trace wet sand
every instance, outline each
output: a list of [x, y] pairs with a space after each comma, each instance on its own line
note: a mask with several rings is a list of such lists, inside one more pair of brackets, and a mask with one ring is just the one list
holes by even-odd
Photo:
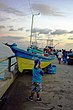
[[19, 74], [19, 76], [17, 78], [7, 91], [4, 96], [5, 97], [8, 99], [6, 100], [4, 105], [2, 106], [2, 110], [73, 110], [73, 65], [62, 64], [58, 64], [57, 58], [54, 62], [54, 65], [55, 63], [57, 67], [57, 71], [56, 74], [46, 74], [43, 76], [43, 80], [42, 87], [43, 85], [42, 92], [42, 102], [36, 102], [36, 94], [34, 97], [34, 101], [32, 102], [28, 101], [27, 99], [30, 94], [31, 86], [31, 73], [25, 72], [27, 73]]

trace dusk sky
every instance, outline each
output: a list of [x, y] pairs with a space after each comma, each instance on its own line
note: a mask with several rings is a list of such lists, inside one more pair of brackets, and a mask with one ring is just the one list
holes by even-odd
[[[40, 42], [42, 42], [45, 46], [46, 40], [44, 39], [53, 39], [54, 44], [55, 46], [58, 42], [60, 44], [56, 47], [59, 48], [73, 49], [73, 0], [0, 0], [0, 41], [2, 41], [3, 42], [5, 38], [5, 41], [13, 38], [13, 40], [15, 40], [17, 39], [22, 43], [27, 41], [28, 46], [29, 44], [31, 29], [31, 19], [32, 15], [34, 15], [33, 30], [33, 40], [35, 34], [37, 35], [37, 39], [41, 39], [37, 41]], [[18, 39], [19, 36], [22, 39]], [[40, 13], [40, 15], [36, 15], [39, 13]]]

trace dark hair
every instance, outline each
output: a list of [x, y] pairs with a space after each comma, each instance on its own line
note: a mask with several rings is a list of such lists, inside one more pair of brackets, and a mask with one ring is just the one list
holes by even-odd
[[34, 68], [36, 68], [36, 65], [39, 64], [39, 69], [40, 67], [40, 61], [41, 60], [37, 59], [34, 61]]

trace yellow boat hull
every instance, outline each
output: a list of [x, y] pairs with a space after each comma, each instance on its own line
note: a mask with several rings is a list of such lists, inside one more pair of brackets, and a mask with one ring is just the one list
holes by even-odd
[[[31, 70], [33, 68], [34, 64], [34, 60], [27, 59], [18, 57], [17, 58], [18, 70], [21, 72], [23, 72], [23, 70]], [[41, 68], [45, 68], [46, 67], [54, 61], [52, 60], [47, 62], [41, 61]]]

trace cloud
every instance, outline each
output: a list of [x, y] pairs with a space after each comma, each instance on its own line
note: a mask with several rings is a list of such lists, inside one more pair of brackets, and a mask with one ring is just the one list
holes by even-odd
[[13, 26], [8, 26], [9, 28], [13, 28]]
[[6, 21], [10, 19], [11, 18], [0, 18], [0, 21]]
[[55, 35], [60, 35], [69, 33], [65, 30], [58, 29], [54, 31], [50, 34]]
[[69, 32], [69, 33], [73, 34], [73, 30]]
[[0, 1], [0, 11], [3, 11], [7, 13], [10, 13], [21, 16], [23, 16], [25, 15], [21, 12], [23, 11], [20, 11], [8, 6], [4, 3]]
[[8, 30], [11, 31], [18, 31], [12, 28]]
[[24, 28], [22, 27], [23, 28], [18, 28], [18, 31], [23, 31]]
[[32, 9], [39, 12], [44, 15], [59, 16], [64, 16], [63, 13], [62, 14], [59, 10], [58, 12], [57, 9], [55, 9], [45, 4], [34, 4], [36, 3], [32, 4]]
[[4, 29], [6, 27], [2, 25], [1, 24], [0, 29]]
[[10, 31], [23, 31], [24, 28], [23, 27], [16, 29], [11, 28], [14, 26], [10, 26], [9, 32]]
[[[32, 33], [36, 33], [43, 34], [48, 34], [53, 30], [46, 28], [42, 29], [38, 28], [34, 28], [33, 30], [32, 28]], [[26, 30], [26, 32], [27, 32], [31, 30]]]
[[53, 30], [49, 29], [41, 29], [39, 33], [40, 34], [48, 34]]
[[[38, 28], [34, 28], [33, 30], [32, 28], [32, 33], [35, 33], [48, 35], [57, 35], [68, 34], [69, 32], [67, 30], [57, 29], [54, 31], [51, 29], [46, 28], [42, 29]], [[26, 32], [29, 32], [31, 30], [27, 29]]]

